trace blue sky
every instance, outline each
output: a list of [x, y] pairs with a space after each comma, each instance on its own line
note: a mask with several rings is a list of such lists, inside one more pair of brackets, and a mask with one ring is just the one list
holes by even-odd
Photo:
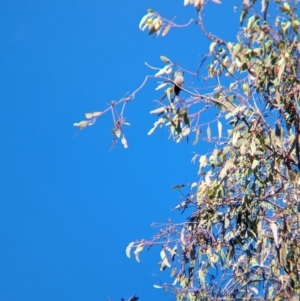
[[[11, 0], [0, 3], [0, 69], [1, 128], [0, 135], [1, 148], [0, 191], [0, 299], [4, 301], [98, 300], [127, 298], [136, 293], [143, 300], [163, 300], [164, 293], [152, 287], [158, 281], [152, 274], [164, 277], [157, 264], [159, 260], [159, 247], [141, 254], [141, 264], [125, 257], [125, 248], [130, 241], [149, 237], [156, 232], [149, 227], [152, 222], [167, 219], [173, 215], [172, 210], [178, 201], [179, 193], [171, 189], [172, 185], [197, 180], [197, 166], [190, 163], [193, 152], [207, 153], [200, 142], [197, 146], [184, 142], [176, 144], [169, 140], [167, 130], [157, 130], [150, 138], [147, 134], [156, 118], [148, 112], [156, 107], [153, 100], [161, 98], [161, 92], [154, 91], [155, 82], [150, 82], [126, 108], [126, 116], [131, 125], [125, 132], [129, 145], [126, 151], [120, 145], [110, 153], [112, 121], [109, 114], [100, 117], [95, 125], [78, 133], [73, 123], [82, 120], [86, 112], [103, 110], [110, 101], [119, 99], [139, 86], [147, 74], [154, 74], [143, 63], [161, 66], [160, 55], [169, 57], [187, 69], [196, 70], [202, 53], [206, 53], [209, 44], [197, 26], [193, 25], [186, 29], [172, 29], [167, 37], [155, 39], [138, 30], [138, 23], [149, 6], [169, 18], [176, 16], [177, 23], [185, 23], [196, 15], [192, 6], [184, 8], [183, 1], [151, 0], [133, 1], [89, 0], [59, 1]], [[233, 31], [238, 25], [238, 15], [232, 13], [232, 6], [210, 4], [206, 16], [208, 29], [234, 41]], [[232, 14], [236, 21], [230, 24], [225, 14]]]

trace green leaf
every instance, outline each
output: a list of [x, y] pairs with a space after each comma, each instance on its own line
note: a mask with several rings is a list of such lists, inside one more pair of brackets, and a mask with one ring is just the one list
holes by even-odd
[[171, 189], [178, 190], [176, 189], [180, 189], [186, 186], [184, 185], [186, 184], [179, 184], [171, 187], [173, 188]]
[[280, 60], [277, 65], [278, 65], [279, 68], [277, 77], [280, 82], [283, 73], [285, 69], [286, 63], [286, 61], [284, 57], [283, 56], [281, 60], [280, 58]]
[[187, 126], [185, 126], [182, 130], [182, 135], [183, 137], [187, 136], [190, 132], [190, 128]]
[[272, 300], [273, 298], [274, 288], [271, 284], [268, 289], [268, 300]]
[[142, 26], [145, 24], [147, 19], [151, 17], [149, 16], [153, 15], [151, 14], [147, 13], [149, 14], [144, 15], [141, 20], [139, 25], [139, 29], [143, 30], [142, 29]]
[[163, 83], [159, 85], [155, 88], [156, 91], [161, 89], [165, 87], [167, 84], [168, 83]]
[[130, 242], [126, 248], [126, 255], [129, 259], [130, 258], [130, 254], [131, 250], [134, 245], [134, 242], [131, 242], [131, 244]]
[[79, 127], [79, 129], [81, 129], [85, 128], [88, 124], [88, 122], [86, 121], [81, 121], [78, 123], [74, 123], [73, 125], [77, 127]]
[[162, 126], [165, 122], [166, 120], [164, 116], [162, 117], [154, 123], [154, 125], [152, 129], [150, 129], [150, 132], [149, 130], [148, 135], [151, 135], [159, 125]]
[[190, 127], [190, 122], [187, 110], [183, 116], [184, 120], [184, 122], [188, 127]]
[[249, 93], [249, 87], [248, 83], [244, 83], [243, 86], [243, 90], [246, 96], [247, 95], [248, 97]]
[[250, 30], [252, 27], [255, 21], [255, 16], [254, 15], [252, 16], [248, 19], [247, 28], [246, 26], [247, 30]]
[[158, 77], [164, 74], [168, 74], [172, 72], [172, 69], [170, 65], [167, 65], [165, 66], [158, 71], [158, 72], [153, 76]]
[[171, 267], [170, 263], [169, 262], [165, 252], [163, 248], [160, 253], [161, 259], [163, 260], [159, 263], [160, 265], [160, 269], [161, 271], [165, 270], [166, 267]]
[[243, 22], [247, 15], [248, 12], [249, 11], [244, 9], [241, 14], [240, 17], [240, 24], [241, 26]]
[[202, 286], [205, 287], [205, 282], [206, 284], [205, 277], [205, 271], [201, 269], [199, 269], [198, 276]]
[[208, 141], [212, 140], [211, 139], [211, 130], [209, 124], [207, 127], [207, 133]]
[[251, 168], [254, 169], [256, 168], [254, 167], [257, 167], [259, 163], [259, 160], [254, 159], [252, 163], [252, 164]]
[[167, 25], [164, 29], [162, 33], [163, 38], [169, 31], [171, 27], [171, 25]]
[[218, 128], [218, 136], [220, 140], [222, 137], [222, 123], [218, 120], [217, 126]]
[[232, 138], [232, 144], [233, 146], [237, 146], [237, 142], [240, 136], [240, 132], [239, 131], [235, 131]]
[[258, 289], [254, 287], [250, 286], [249, 285], [249, 289], [255, 293], [257, 296], [258, 292]]
[[238, 43], [233, 47], [232, 54], [232, 58], [233, 60], [238, 53], [239, 53], [242, 48], [242, 45], [239, 43]]
[[139, 25], [139, 29], [142, 30], [142, 27], [145, 23], [146, 21], [150, 16], [148, 12], [146, 15], [144, 15], [140, 21]]
[[164, 62], [170, 64], [171, 64], [171, 60], [165, 56], [161, 55], [163, 56], [160, 56], [160, 59]]
[[165, 91], [167, 95], [169, 101], [171, 104], [173, 100], [172, 99], [171, 95], [173, 92], [173, 88], [170, 87], [165, 90]]
[[93, 113], [85, 113], [85, 117], [88, 119], [94, 118], [93, 117]]
[[289, 13], [287, 14], [291, 13], [291, 9], [289, 4], [287, 2], [283, 2], [283, 4], [284, 5], [280, 6], [281, 11], [285, 13]]
[[210, 45], [209, 49], [210, 53], [212, 53], [214, 49], [217, 44], [214, 40]]
[[210, 257], [210, 261], [214, 263], [217, 263], [219, 260], [219, 256], [216, 254], [212, 254]]
[[126, 139], [124, 135], [123, 136], [121, 140], [121, 142], [122, 144], [125, 149], [128, 148], [128, 144]]
[[196, 145], [197, 144], [199, 140], [199, 136], [200, 132], [199, 128], [196, 129], [196, 134], [195, 138], [193, 142], [193, 145]]
[[177, 244], [173, 247], [174, 248], [169, 250], [171, 257], [172, 261], [174, 261], [174, 259], [177, 253]]
[[278, 242], [278, 228], [277, 223], [272, 221], [273, 222], [269, 222], [271, 223], [269, 224], [273, 234], [274, 240], [276, 246], [279, 247]]
[[143, 243], [139, 243], [141, 244], [137, 245], [136, 250], [134, 252], [135, 257], [136, 261], [140, 263], [139, 254], [143, 249], [144, 248], [144, 244]]
[[161, 28], [162, 22], [160, 18], [161, 17], [157, 17], [153, 19], [151, 23], [153, 24], [151, 26], [150, 24], [149, 32], [148, 34], [150, 35], [154, 33], [159, 31]]
[[163, 248], [160, 253], [161, 260], [162, 258], [163, 260], [166, 256], [166, 254]]
[[244, 154], [245, 156], [247, 152], [247, 148], [244, 143], [240, 148], [240, 154], [244, 156]]
[[207, 159], [205, 155], [202, 155], [199, 160], [200, 164], [199, 168], [200, 172], [201, 170], [204, 166], [206, 166], [207, 163]]
[[191, 187], [191, 189], [198, 186], [198, 183], [197, 182], [193, 182], [191, 185], [190, 189]]
[[150, 110], [150, 114], [160, 114], [165, 112], [166, 108], [167, 107], [160, 107], [158, 108], [151, 111]]
[[155, 130], [157, 126], [155, 126], [148, 131], [147, 135], [151, 135]]
[[113, 134], [118, 138], [122, 137], [121, 136], [121, 129], [120, 128], [117, 128], [113, 129]]
[[254, 140], [253, 139], [250, 145], [251, 155], [254, 156], [256, 151], [256, 144]]
[[287, 257], [288, 250], [286, 244], [287, 243], [282, 243], [280, 246], [280, 252], [279, 250], [280, 256], [280, 262], [283, 267], [285, 267], [287, 263], [287, 259], [286, 261]]
[[272, 145], [275, 150], [277, 146], [276, 144], [276, 141], [275, 132], [273, 128], [272, 131], [271, 129], [269, 133], [270, 137], [271, 145]]
[[228, 119], [232, 117], [233, 116], [231, 112], [230, 112], [225, 115], [225, 119]]

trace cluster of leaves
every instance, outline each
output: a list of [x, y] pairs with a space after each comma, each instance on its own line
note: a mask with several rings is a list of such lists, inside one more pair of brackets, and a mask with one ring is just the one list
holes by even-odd
[[[171, 136], [177, 141], [195, 131], [197, 138], [203, 125], [199, 124], [199, 114], [218, 109], [217, 125], [219, 137], [211, 137], [211, 131], [208, 124], [206, 140], [214, 144], [214, 150], [210, 154], [196, 156], [199, 160], [199, 181], [191, 186], [184, 199], [176, 208], [183, 211], [189, 208], [192, 212], [186, 221], [180, 224], [169, 223], [151, 240], [143, 240], [130, 243], [126, 250], [128, 258], [133, 248], [137, 261], [144, 247], [156, 244], [162, 244], [160, 270], [171, 269], [172, 284], [162, 283], [154, 286], [174, 293], [178, 300], [300, 300], [300, 176], [300, 150], [299, 110], [300, 84], [300, 61], [299, 20], [297, 14], [297, 1], [267, 1], [244, 0], [241, 6], [240, 21], [241, 25], [236, 42], [227, 42], [206, 32], [202, 20], [202, 13], [206, 3], [202, 1], [185, 1], [185, 4], [196, 4], [199, 19], [195, 21], [211, 41], [207, 56], [207, 79], [217, 83], [212, 91], [204, 95], [193, 91], [184, 90], [189, 97], [176, 103], [168, 96], [169, 103], [152, 110], [160, 116], [149, 133], [167, 120]], [[153, 16], [160, 16], [152, 11], [143, 18], [141, 23], [153, 33]], [[227, 123], [227, 136], [222, 135], [222, 121]], [[192, 106], [197, 113], [189, 114]], [[176, 189], [182, 189], [184, 185], [179, 185]], [[172, 62], [166, 61], [168, 68]]]
[[[157, 71], [154, 75], [147, 76], [141, 85], [127, 97], [112, 102], [106, 110], [86, 114], [86, 120], [73, 124], [81, 129], [94, 124], [97, 118], [110, 110], [113, 117], [113, 144], [120, 140], [124, 147], [128, 147], [123, 127], [130, 124], [124, 118], [125, 107], [151, 78], [160, 80], [156, 90], [166, 87], [165, 94], [150, 113], [158, 115], [150, 134], [159, 126], [167, 126], [174, 141], [178, 142], [195, 134], [194, 145], [202, 138], [215, 146], [211, 153], [195, 155], [194, 160], [199, 159], [199, 179], [191, 185], [177, 185], [175, 189], [189, 189], [182, 201], [175, 207], [182, 212], [189, 208], [189, 218], [178, 225], [170, 221], [150, 240], [143, 240], [130, 243], [126, 250], [127, 257], [134, 250], [135, 259], [139, 262], [139, 254], [147, 246], [162, 244], [159, 266], [161, 271], [171, 269], [172, 284], [162, 283], [154, 286], [173, 293], [178, 300], [300, 300], [300, 204], [299, 200], [300, 142], [299, 108], [298, 103], [300, 95], [300, 52], [298, 8], [298, 1], [263, 0], [258, 3], [254, 0], [241, 0], [240, 29], [234, 42], [225, 41], [207, 32], [201, 18], [208, 1], [200, 0], [185, 0], [184, 5], [194, 5], [198, 17], [181, 26], [150, 9], [141, 20], [139, 28], [157, 36], [165, 36], [172, 27], [183, 28], [195, 22], [211, 42], [207, 55], [201, 64], [202, 71], [206, 67], [206, 82], [211, 82], [208, 94], [194, 87], [192, 91], [184, 86], [182, 95], [176, 99], [171, 75], [174, 69], [185, 69], [165, 56], [161, 56], [164, 66], [160, 68], [148, 67]], [[200, 124], [200, 115], [218, 112], [216, 118], [205, 124]], [[214, 138], [211, 128], [215, 123], [218, 134]], [[184, 71], [194, 76], [199, 72]], [[202, 127], [206, 127], [206, 136], [202, 134]], [[219, 0], [209, 1], [220, 4]]]
[[[165, 94], [158, 103], [161, 106], [151, 111], [150, 110], [150, 114], [157, 114], [157, 116], [162, 116], [155, 122], [153, 126], [148, 133], [148, 136], [152, 134], [158, 126], [163, 126], [164, 124], [169, 127], [171, 136], [176, 142], [180, 142], [183, 137], [188, 137], [190, 130], [190, 126], [191, 126], [187, 108], [185, 102], [181, 103], [175, 100], [174, 89], [174, 85], [173, 81], [169, 78], [164, 78], [164, 82], [159, 84], [155, 90], [159, 90], [167, 86], [169, 86], [164, 90]], [[172, 67], [177, 65], [168, 58], [164, 56], [160, 56], [161, 60], [165, 63], [164, 67], [159, 69], [155, 76], [162, 78], [162, 75], [170, 75], [172, 72]], [[166, 97], [168, 100], [168, 104], [163, 104], [163, 101]]]
[[[117, 102], [116, 101], [112, 101], [109, 107], [102, 111], [93, 112], [89, 113], [85, 113], [86, 120], [83, 120], [79, 122], [73, 124], [74, 126], [79, 128], [81, 130], [89, 126], [93, 126], [97, 119], [98, 118], [109, 111], [111, 111], [114, 125], [112, 130], [112, 134], [113, 138], [112, 143], [113, 146], [117, 144], [117, 140], [121, 140], [122, 145], [125, 149], [128, 148], [128, 144], [125, 136], [123, 132], [123, 126], [126, 125], [130, 125], [125, 119], [123, 115], [124, 109], [125, 109], [125, 105], [132, 99], [132, 96], [124, 98], [123, 98]], [[117, 112], [116, 108], [119, 103], [123, 103], [122, 109], [120, 113]]]

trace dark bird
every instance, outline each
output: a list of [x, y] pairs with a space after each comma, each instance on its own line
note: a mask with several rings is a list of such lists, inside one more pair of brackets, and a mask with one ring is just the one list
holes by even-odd
[[184, 82], [184, 72], [180, 70], [179, 70], [175, 72], [174, 71], [173, 77], [174, 87], [174, 91], [175, 97], [179, 95], [179, 93], [181, 90], [181, 88]]

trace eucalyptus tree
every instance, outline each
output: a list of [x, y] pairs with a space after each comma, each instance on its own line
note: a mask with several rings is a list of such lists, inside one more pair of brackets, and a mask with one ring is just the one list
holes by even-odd
[[[173, 186], [184, 191], [184, 196], [176, 207], [180, 212], [189, 209], [188, 219], [178, 224], [170, 222], [163, 226], [153, 238], [131, 242], [126, 250], [128, 258], [133, 253], [137, 261], [142, 250], [155, 244], [161, 244], [159, 268], [165, 273], [170, 270], [170, 283], [156, 283], [156, 289], [163, 289], [174, 294], [177, 300], [300, 300], [300, 208], [299, 201], [300, 141], [299, 114], [300, 82], [299, 78], [300, 62], [299, 20], [297, 15], [298, 1], [244, 0], [232, 9], [240, 12], [239, 19], [232, 16], [224, 17], [240, 24], [235, 40], [227, 41], [207, 31], [205, 25], [205, 7], [213, 2], [217, 5], [232, 5], [231, 1], [209, 0], [184, 0], [184, 6], [191, 5], [195, 7], [197, 17], [182, 25], [166, 18], [150, 8], [140, 22], [140, 29], [159, 39], [168, 34], [170, 30], [184, 30], [186, 26], [198, 25], [202, 36], [211, 41], [200, 65], [193, 70], [187, 70], [167, 57], [161, 56], [163, 66], [156, 70], [148, 76], [140, 87], [127, 97], [112, 103], [102, 112], [86, 113], [86, 120], [73, 124], [82, 128], [91, 125], [105, 112], [119, 108], [119, 114], [114, 114], [113, 145], [120, 140], [124, 147], [128, 146], [124, 130], [125, 121], [124, 116], [125, 108], [151, 78], [158, 79], [157, 93], [163, 89], [165, 95], [150, 113], [158, 115], [150, 134], [158, 127], [168, 127], [171, 138], [176, 142], [190, 138], [195, 145], [201, 140], [214, 145], [213, 151], [196, 155], [193, 159], [199, 163], [199, 172], [192, 184]], [[208, 88], [205, 92], [183, 83], [183, 74], [197, 77], [201, 72]], [[200, 115], [212, 116], [212, 111], [215, 117], [205, 125], [200, 123]], [[180, 73], [180, 82], [172, 75], [174, 71]]]

